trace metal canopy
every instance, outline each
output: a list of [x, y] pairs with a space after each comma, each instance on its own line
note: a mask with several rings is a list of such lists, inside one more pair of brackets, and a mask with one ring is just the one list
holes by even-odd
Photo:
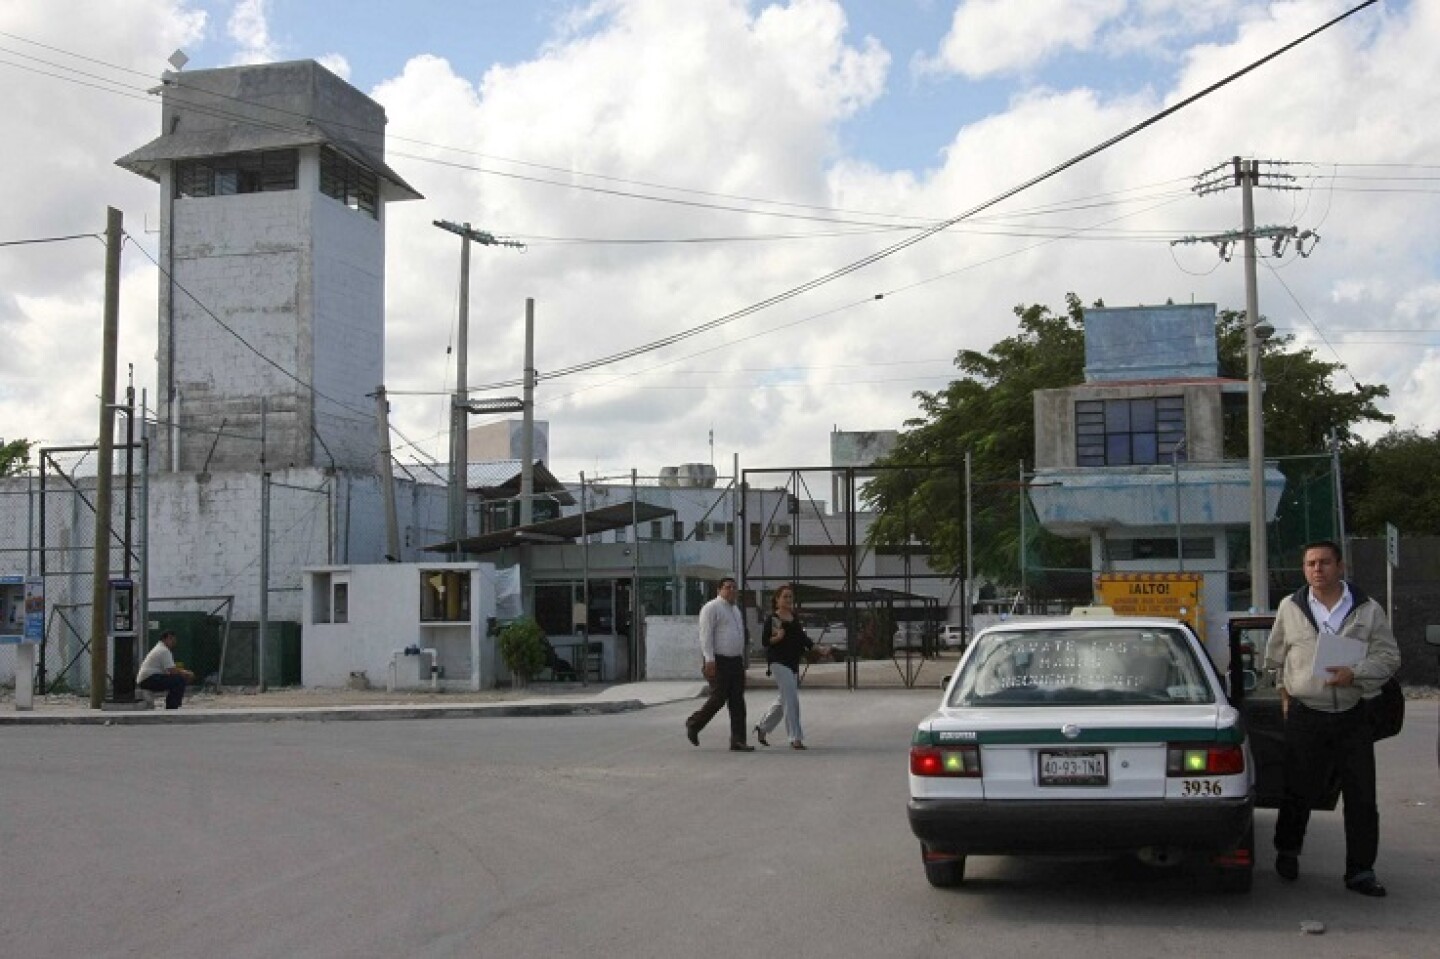
[[[582, 515], [576, 514], [511, 528], [454, 541], [423, 547], [428, 552], [482, 554], [524, 544], [548, 544], [572, 542], [582, 535]], [[675, 515], [675, 509], [640, 502], [616, 504], [588, 511], [584, 515], [583, 531], [587, 534], [603, 532]]]

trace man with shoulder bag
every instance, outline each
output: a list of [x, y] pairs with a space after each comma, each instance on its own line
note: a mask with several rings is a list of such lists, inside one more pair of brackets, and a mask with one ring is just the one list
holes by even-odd
[[[1346, 845], [1345, 887], [1364, 896], [1383, 897], [1387, 892], [1374, 873], [1379, 831], [1374, 748], [1375, 720], [1381, 688], [1393, 677], [1400, 663], [1399, 647], [1383, 610], [1375, 600], [1345, 580], [1341, 550], [1335, 542], [1321, 541], [1305, 546], [1303, 568], [1307, 586], [1281, 600], [1266, 648], [1266, 663], [1275, 670], [1285, 716], [1284, 747], [1285, 788], [1275, 830], [1276, 871], [1286, 882], [1298, 879], [1299, 860], [1312, 807], [1337, 771], [1341, 784]], [[1340, 650], [1350, 665], [1319, 667], [1330, 649]], [[1353, 648], [1359, 655], [1345, 656], [1342, 651]]]

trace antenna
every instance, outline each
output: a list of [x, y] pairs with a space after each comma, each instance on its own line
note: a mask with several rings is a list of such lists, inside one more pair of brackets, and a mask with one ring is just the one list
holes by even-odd
[[178, 47], [170, 56], [167, 61], [177, 72], [181, 71], [190, 59], [186, 53]]

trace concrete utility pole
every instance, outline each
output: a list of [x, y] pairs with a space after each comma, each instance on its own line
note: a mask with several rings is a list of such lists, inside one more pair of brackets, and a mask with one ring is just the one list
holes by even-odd
[[447, 518], [447, 536], [454, 543], [466, 537], [465, 495], [468, 459], [466, 435], [469, 287], [470, 242], [524, 249], [522, 243], [498, 239], [492, 234], [471, 228], [470, 223], [458, 224], [437, 219], [432, 225], [460, 236], [462, 240], [459, 313], [457, 339], [456, 384], [450, 412], [450, 454], [451, 466]]
[[1300, 256], [1309, 256], [1306, 241], [1318, 241], [1318, 234], [1293, 227], [1254, 227], [1253, 188], [1258, 185], [1270, 189], [1299, 189], [1291, 183], [1295, 177], [1278, 173], [1262, 173], [1261, 165], [1274, 162], [1234, 158], [1199, 175], [1193, 189], [1199, 196], [1239, 186], [1242, 192], [1242, 231], [1201, 237], [1187, 237], [1174, 243], [1209, 242], [1218, 246], [1222, 259], [1229, 260], [1236, 240], [1242, 243], [1245, 261], [1248, 453], [1250, 500], [1251, 609], [1262, 612], [1271, 609], [1268, 586], [1268, 542], [1264, 455], [1262, 343], [1274, 330], [1262, 321], [1258, 306], [1256, 238], [1271, 238], [1277, 257], [1292, 239]]
[[388, 404], [384, 385], [379, 385], [376, 390], [377, 412], [377, 424], [379, 432], [379, 468], [386, 524], [387, 544], [386, 559], [391, 562], [401, 562], [401, 554], [396, 507], [392, 454], [389, 438]]
[[92, 578], [90, 708], [101, 709], [106, 694], [109, 656], [107, 631], [113, 484], [114, 403], [118, 346], [118, 309], [123, 222], [123, 214], [115, 208], [107, 208], [105, 283], [102, 337], [102, 358], [95, 515], [95, 536]]
[[529, 526], [533, 521], [534, 478], [533, 459], [534, 400], [535, 375], [534, 360], [534, 298], [526, 298], [525, 310], [523, 390], [520, 525]]

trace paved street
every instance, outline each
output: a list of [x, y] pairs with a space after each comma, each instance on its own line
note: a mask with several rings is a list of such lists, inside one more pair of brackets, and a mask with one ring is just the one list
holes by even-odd
[[[1374, 902], [1343, 891], [1340, 815], [1317, 814], [1299, 884], [1283, 888], [1264, 861], [1251, 897], [1219, 897], [1186, 872], [1131, 872], [1102, 864], [976, 859], [964, 889], [940, 892], [927, 886], [905, 818], [905, 751], [911, 726], [935, 698], [933, 691], [804, 691], [809, 753], [776, 748], [743, 755], [726, 752], [723, 712], [694, 749], [683, 740], [682, 723], [694, 700], [602, 715], [358, 722], [0, 727], [0, 955], [23, 957], [683, 956], [715, 952], [800, 956], [1180, 956], [1217, 955], [1414, 957], [1436, 951], [1434, 877], [1440, 870], [1435, 701], [1412, 701], [1404, 734], [1381, 745], [1382, 875], [1392, 897]], [[1302, 919], [1326, 923], [1323, 937], [1301, 935]], [[1274, 814], [1261, 812], [1259, 834], [1267, 840]], [[752, 718], [767, 697], [751, 692]]]

